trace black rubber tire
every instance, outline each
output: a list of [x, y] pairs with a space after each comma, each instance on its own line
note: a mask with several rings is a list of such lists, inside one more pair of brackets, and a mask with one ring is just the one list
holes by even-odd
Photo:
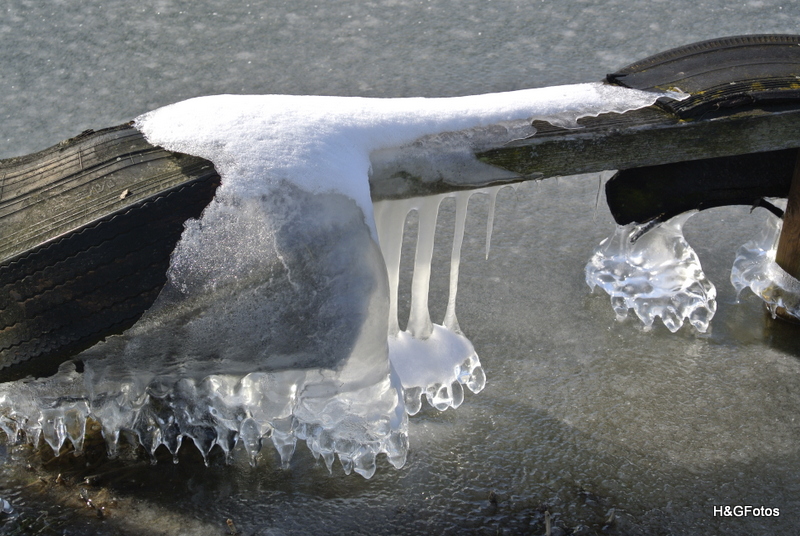
[[[211, 200], [219, 183], [219, 176], [209, 162], [198, 158], [169, 152], [146, 143], [138, 132], [127, 126], [84, 135], [32, 156], [0, 162], [4, 176], [20, 176], [13, 194], [0, 198], [0, 227], [6, 222], [5, 250], [26, 246], [31, 234], [39, 236], [40, 243], [4, 260], [0, 265], [0, 382], [29, 376], [43, 376], [54, 373], [62, 362], [106, 337], [123, 331], [132, 325], [154, 301], [165, 282], [170, 256], [182, 232], [185, 220], [198, 217]], [[59, 232], [55, 237], [40, 236], [47, 224], [32, 227], [22, 216], [35, 211], [37, 195], [46, 191], [59, 181], [71, 183], [71, 191], [81, 187], [87, 192], [108, 191], [102, 202], [90, 196], [84, 206], [66, 206], [50, 219], [57, 222], [49, 232]], [[96, 160], [80, 157], [81, 163], [71, 173], [53, 174], [47, 163], [52, 162], [55, 148], [58, 161], [68, 160], [80, 145], [96, 147], [102, 142], [103, 148]], [[118, 207], [113, 212], [102, 214], [94, 210], [101, 205]], [[126, 203], [134, 187], [146, 193]], [[135, 157], [130, 151], [132, 142], [136, 147]], [[86, 213], [95, 218], [85, 223]], [[63, 232], [64, 224], [75, 227]], [[22, 173], [42, 168], [44, 172]]]
[[787, 197], [791, 183], [797, 155], [797, 149], [745, 154], [736, 156], [688, 161], [662, 165], [636, 168], [620, 171], [606, 183], [606, 197], [609, 208], [616, 222], [621, 225], [654, 221], [665, 221], [679, 214], [692, 210], [703, 210], [715, 207], [732, 205], [759, 206], [766, 197]]
[[638, 61], [606, 76], [609, 83], [642, 90], [679, 90], [692, 95], [687, 100], [663, 102], [665, 107], [682, 118], [698, 117], [711, 112], [724, 111], [749, 106], [773, 105], [800, 101], [800, 35], [749, 35], [713, 39], [673, 49]]

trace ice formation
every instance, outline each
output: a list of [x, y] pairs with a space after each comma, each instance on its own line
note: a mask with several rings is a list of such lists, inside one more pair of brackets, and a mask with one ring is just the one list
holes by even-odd
[[[389, 357], [403, 387], [406, 411], [412, 416], [421, 409], [423, 396], [431, 406], [441, 410], [458, 407], [464, 399], [463, 384], [475, 394], [484, 388], [485, 375], [473, 346], [460, 330], [455, 311], [461, 245], [463, 240], [468, 202], [474, 191], [465, 191], [449, 195], [456, 198], [455, 229], [451, 255], [449, 295], [445, 316], [441, 325], [432, 324], [428, 306], [428, 291], [437, 215], [441, 201], [448, 195], [440, 195], [375, 203], [375, 215], [378, 233], [388, 272], [390, 305], [388, 323]], [[400, 257], [406, 216], [413, 210], [418, 211], [420, 217], [411, 293], [410, 314], [406, 331], [400, 331], [398, 316], [398, 292]], [[483, 191], [490, 195], [490, 215], [487, 227], [487, 256], [498, 186]]]
[[[238, 443], [254, 460], [263, 443], [271, 441], [287, 465], [299, 438], [330, 468], [337, 455], [346, 473], [354, 470], [368, 479], [374, 472], [376, 456], [383, 452], [396, 467], [403, 466], [408, 448], [407, 413], [418, 412], [423, 396], [438, 409], [460, 405], [464, 386], [478, 392], [486, 381], [472, 345], [460, 331], [455, 312], [459, 255], [469, 193], [457, 194], [457, 228], [453, 248], [450, 296], [443, 326], [431, 323], [427, 299], [435, 221], [441, 197], [379, 203], [373, 212], [369, 179], [372, 156], [391, 148], [409, 149], [381, 153], [382, 166], [393, 154], [409, 165], [432, 158], [431, 168], [444, 175], [483, 169], [471, 154], [488, 137], [503, 140], [531, 130], [532, 117], [572, 128], [579, 117], [641, 108], [666, 95], [597, 84], [583, 84], [450, 99], [376, 99], [305, 96], [214, 96], [189, 100], [142, 115], [135, 123], [151, 143], [212, 160], [223, 180], [215, 198], [198, 221], [190, 221], [173, 255], [166, 286], [151, 309], [126, 333], [110, 338], [78, 356], [84, 367], [82, 374], [68, 364], [54, 377], [0, 384], [0, 425], [11, 438], [22, 432], [34, 443], [41, 437], [57, 453], [67, 440], [80, 451], [87, 418], [98, 420], [112, 455], [122, 434], [140, 443], [152, 454], [162, 445], [175, 456], [183, 442], [191, 440], [206, 457], [215, 445], [229, 455]], [[405, 215], [418, 209], [421, 223], [412, 287], [411, 315], [407, 331], [400, 332], [397, 319], [397, 273]]]
[[[750, 288], [754, 294], [762, 298], [773, 316], [776, 316], [778, 308], [782, 308], [796, 318], [800, 318], [800, 283], [775, 262], [777, 248], [783, 220], [771, 214], [759, 238], [746, 243], [738, 249], [732, 268], [730, 280], [739, 295], [745, 288]], [[785, 208], [786, 200], [773, 200], [774, 204]]]
[[683, 236], [683, 226], [694, 212], [688, 212], [653, 226], [632, 224], [617, 227], [613, 235], [600, 243], [585, 269], [586, 281], [592, 290], [597, 286], [608, 293], [618, 320], [623, 320], [631, 308], [647, 328], [651, 328], [656, 317], [660, 317], [665, 326], [672, 332], [676, 332], [686, 320], [700, 332], [705, 332], [716, 310], [716, 288], [706, 277], [696, 254]]

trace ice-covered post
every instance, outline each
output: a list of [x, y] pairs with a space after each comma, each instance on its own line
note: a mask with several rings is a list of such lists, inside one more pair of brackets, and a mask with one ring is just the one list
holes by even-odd
[[[793, 278], [800, 279], [800, 149], [799, 149], [787, 201], [787, 206], [783, 218], [783, 224], [777, 247], [775, 262]], [[776, 313], [779, 317], [800, 324], [800, 319], [789, 313], [782, 307], [778, 307]]]

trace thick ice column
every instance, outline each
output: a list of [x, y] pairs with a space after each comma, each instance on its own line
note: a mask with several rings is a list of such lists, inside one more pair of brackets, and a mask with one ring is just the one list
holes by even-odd
[[455, 225], [451, 256], [448, 301], [445, 315], [443, 325], [447, 328], [456, 333], [461, 333], [456, 314], [455, 307], [457, 294], [460, 263], [461, 248], [463, 243], [468, 205], [472, 192], [460, 192], [455, 195], [456, 202]]
[[398, 295], [400, 262], [406, 218], [412, 206], [406, 201], [396, 200], [375, 203], [373, 210], [381, 249], [386, 266], [388, 278], [390, 304], [389, 308], [388, 331], [388, 336], [395, 336], [400, 332], [398, 317]]
[[428, 305], [428, 299], [435, 232], [439, 206], [444, 196], [424, 197], [420, 202], [419, 215], [419, 226], [411, 291], [411, 305], [407, 331], [414, 337], [418, 339], [427, 339], [433, 333], [433, 325], [431, 321]]

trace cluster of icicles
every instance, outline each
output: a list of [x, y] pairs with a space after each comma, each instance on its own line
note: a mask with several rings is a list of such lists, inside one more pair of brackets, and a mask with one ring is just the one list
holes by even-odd
[[[211, 375], [198, 382], [187, 378], [172, 382], [140, 377], [100, 386], [93, 377], [91, 361], [83, 373], [77, 373], [74, 363], [68, 361], [54, 377], [5, 383], [0, 391], [0, 428], [8, 438], [23, 438], [35, 445], [42, 440], [58, 455], [68, 441], [76, 452], [82, 452], [87, 422], [91, 419], [100, 425], [110, 456], [117, 456], [122, 436], [131, 445], [141, 445], [155, 464], [157, 448], [164, 446], [176, 461], [183, 442], [191, 441], [206, 460], [216, 446], [230, 462], [238, 444], [254, 466], [262, 446], [271, 441], [285, 469], [293, 456], [298, 438], [304, 441], [316, 459], [322, 459], [330, 472], [337, 456], [346, 475], [353, 471], [369, 479], [375, 473], [377, 456], [383, 453], [394, 467], [403, 467], [408, 450], [407, 417], [420, 411], [424, 399], [439, 411], [457, 407], [464, 401], [464, 387], [477, 394], [484, 388], [486, 377], [473, 346], [459, 328], [455, 310], [460, 257], [469, 198], [477, 192], [490, 195], [486, 250], [488, 254], [498, 187], [451, 194], [375, 203], [376, 222], [390, 283], [390, 308], [388, 338], [391, 377], [355, 392], [331, 393], [320, 398], [299, 396], [301, 390], [326, 384], [310, 381], [319, 371], [292, 370], [244, 375]], [[457, 209], [450, 270], [450, 291], [443, 325], [432, 323], [427, 305], [435, 229], [440, 204], [445, 197], [455, 197]], [[415, 256], [408, 330], [400, 331], [398, 317], [398, 287], [401, 251], [406, 218], [411, 211], [417, 211], [420, 223]]]
[[[125, 436], [129, 444], [142, 446], [155, 464], [157, 448], [164, 446], [177, 464], [179, 450], [184, 441], [192, 441], [207, 462], [213, 447], [220, 447], [227, 461], [231, 461], [237, 444], [249, 455], [251, 465], [256, 466], [256, 457], [267, 442], [271, 442], [280, 457], [282, 467], [287, 468], [299, 439], [305, 440], [315, 458], [323, 460], [329, 471], [337, 454], [346, 474], [354, 471], [369, 479], [375, 472], [377, 455], [384, 452], [391, 464], [398, 468], [404, 465], [408, 448], [407, 437], [403, 430], [390, 430], [387, 422], [375, 423], [375, 429], [362, 431], [380, 439], [357, 442], [347, 435], [347, 422], [338, 421], [319, 422], [320, 413], [305, 421], [304, 416], [318, 408], [298, 407], [290, 375], [254, 373], [241, 378], [219, 375], [209, 376], [199, 383], [185, 378], [172, 385], [150, 384], [145, 387], [125, 383], [113, 396], [107, 393], [93, 399], [82, 396], [69, 396], [69, 392], [81, 393], [82, 377], [68, 364], [53, 379], [13, 384], [0, 399], [12, 397], [18, 400], [33, 400], [35, 394], [38, 402], [29, 408], [15, 404], [14, 410], [0, 417], [0, 427], [10, 439], [24, 433], [25, 439], [36, 446], [42, 438], [57, 456], [68, 440], [77, 454], [82, 451], [88, 418], [100, 422], [110, 458], [117, 456], [121, 435]], [[385, 411], [392, 401], [379, 398], [370, 399], [372, 411]], [[60, 395], [42, 398], [40, 394], [53, 388]], [[329, 417], [337, 414], [334, 408], [323, 408]]]
[[[658, 316], [673, 334], [687, 321], [700, 332], [705, 332], [716, 311], [716, 290], [703, 271], [698, 256], [683, 236], [683, 226], [695, 212], [687, 212], [655, 226], [632, 224], [617, 227], [613, 235], [601, 242], [585, 268], [586, 281], [591, 289], [599, 287], [609, 295], [618, 320], [624, 320], [631, 309], [649, 330]], [[737, 252], [729, 279], [739, 295], [746, 287], [762, 299], [774, 317], [779, 307], [800, 319], [800, 284], [775, 263], [775, 258], [782, 220], [771, 214], [760, 237], [743, 245]], [[785, 200], [772, 200], [778, 205], [785, 204]]]
[[[464, 236], [467, 208], [470, 197], [476, 192], [487, 193], [490, 198], [486, 237], [486, 251], [488, 256], [493, 225], [496, 198], [500, 186], [487, 189], [376, 203], [375, 217], [382, 250], [388, 270], [390, 303], [389, 318], [389, 354], [392, 365], [404, 387], [404, 401], [408, 414], [413, 415], [420, 411], [423, 396], [431, 406], [441, 410], [458, 407], [464, 399], [463, 385], [475, 394], [484, 388], [486, 378], [472, 344], [461, 332], [455, 311], [461, 248]], [[456, 197], [455, 225], [450, 264], [448, 303], [442, 325], [433, 324], [430, 317], [428, 299], [436, 223], [440, 204], [447, 197]], [[406, 331], [400, 331], [398, 316], [398, 292], [400, 259], [405, 219], [413, 209], [419, 214], [419, 226], [411, 291], [410, 313]]]

